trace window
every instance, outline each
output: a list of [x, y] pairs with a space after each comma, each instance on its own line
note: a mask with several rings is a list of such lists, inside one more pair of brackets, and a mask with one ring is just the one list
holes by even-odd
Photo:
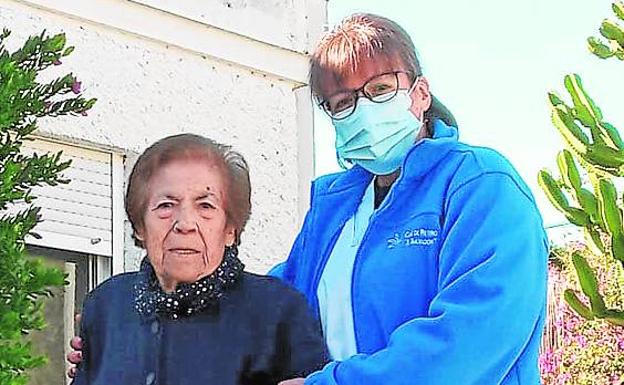
[[44, 331], [33, 333], [31, 338], [38, 352], [46, 355], [49, 360], [47, 365], [32, 372], [29, 385], [62, 385], [66, 383], [65, 373], [67, 369], [65, 357], [69, 351], [68, 341], [78, 332], [78, 326], [74, 321], [74, 315], [81, 311], [86, 294], [104, 280], [111, 276], [112, 272], [111, 258], [55, 249], [29, 246], [28, 253], [31, 257], [41, 258], [49, 266], [59, 268], [67, 273], [69, 284], [65, 287], [54, 290], [54, 296], [46, 300], [45, 317], [48, 326]]

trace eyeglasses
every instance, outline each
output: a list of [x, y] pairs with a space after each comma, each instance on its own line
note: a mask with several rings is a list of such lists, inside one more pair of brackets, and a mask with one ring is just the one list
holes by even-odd
[[342, 91], [330, 96], [327, 100], [319, 100], [318, 105], [334, 120], [341, 120], [346, 118], [353, 114], [357, 106], [357, 100], [362, 96], [375, 103], [383, 103], [392, 99], [397, 95], [399, 88], [399, 73], [405, 73], [411, 78], [411, 73], [403, 71], [396, 71], [377, 75], [370, 79], [361, 87], [355, 90], [349, 91]]

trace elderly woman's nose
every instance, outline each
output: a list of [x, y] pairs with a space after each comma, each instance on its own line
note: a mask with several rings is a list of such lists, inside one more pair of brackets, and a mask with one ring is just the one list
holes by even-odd
[[179, 212], [174, 223], [173, 230], [179, 232], [184, 233], [196, 231], [197, 229], [197, 215], [190, 210], [181, 209]]

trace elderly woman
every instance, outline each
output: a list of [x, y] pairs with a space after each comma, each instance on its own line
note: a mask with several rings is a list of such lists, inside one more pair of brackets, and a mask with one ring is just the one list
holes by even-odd
[[126, 197], [126, 211], [133, 228], [135, 241], [148, 252], [139, 272], [127, 273], [112, 277], [90, 293], [84, 306], [82, 319], [83, 358], [73, 384], [144, 384], [149, 385], [220, 384], [275, 384], [284, 379], [306, 375], [322, 367], [326, 358], [320, 326], [310, 314], [304, 298], [275, 279], [247, 273], [237, 255], [237, 246], [250, 213], [250, 188], [248, 168], [244, 159], [230, 148], [197, 135], [183, 134], [162, 139], [146, 150], [139, 158], [130, 176]]

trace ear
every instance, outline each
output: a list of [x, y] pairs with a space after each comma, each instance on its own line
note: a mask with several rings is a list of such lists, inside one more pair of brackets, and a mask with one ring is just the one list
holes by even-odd
[[411, 111], [422, 121], [424, 118], [424, 113], [430, 108], [432, 101], [432, 97], [429, 88], [428, 80], [423, 76], [422, 76], [417, 79], [417, 83], [414, 88], [410, 96], [412, 100]]
[[225, 245], [229, 247], [234, 245], [236, 242], [236, 230], [234, 226], [232, 225], [227, 225], [226, 229], [224, 230], [226, 231], [225, 238]]
[[144, 240], [143, 231], [138, 229], [137, 229], [134, 234], [134, 237], [138, 240], [142, 242], [144, 242]]

